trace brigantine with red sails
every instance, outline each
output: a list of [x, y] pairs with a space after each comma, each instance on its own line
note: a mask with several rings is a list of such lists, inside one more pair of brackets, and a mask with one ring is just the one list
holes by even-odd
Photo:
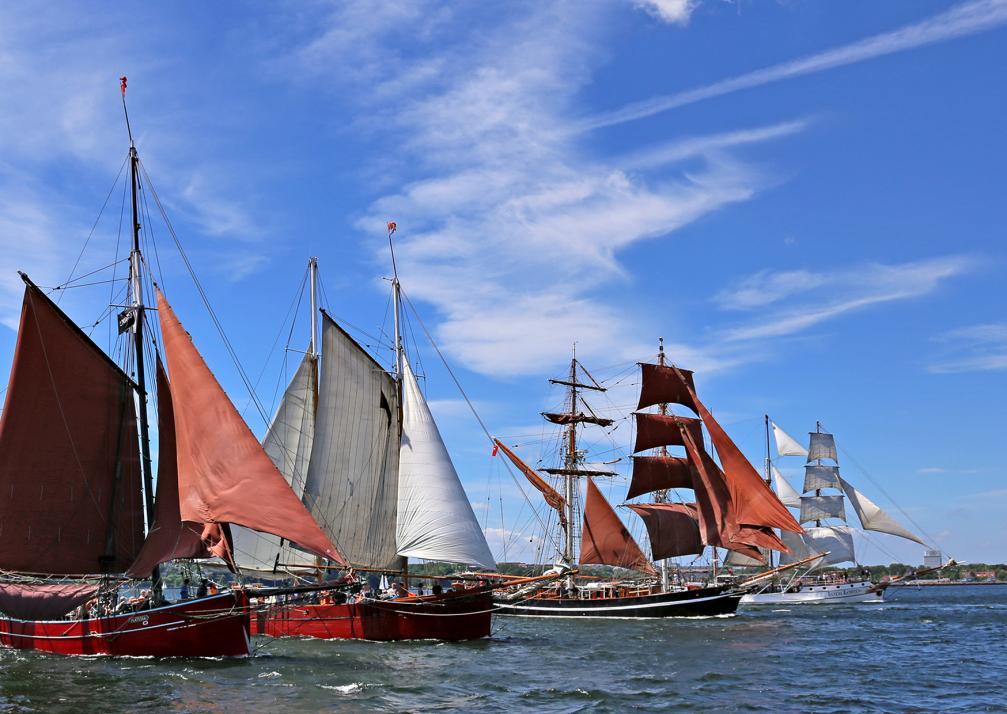
[[[0, 646], [70, 655], [158, 656], [242, 656], [250, 654], [248, 599], [241, 589], [172, 604], [164, 598], [159, 565], [173, 559], [221, 557], [230, 562], [229, 528], [231, 523], [285, 537], [318, 556], [340, 561], [341, 557], [288, 486], [223, 391], [149, 273], [140, 250], [141, 228], [137, 193], [145, 176], [130, 132], [129, 162], [132, 203], [132, 235], [126, 308], [117, 316], [135, 381], [22, 272], [25, 289], [15, 353], [0, 426], [0, 614]], [[147, 404], [156, 393], [159, 436], [157, 492], [154, 496]], [[167, 370], [163, 365], [144, 301], [144, 288], [154, 287]], [[150, 578], [152, 594], [133, 606], [124, 599], [125, 587]], [[145, 354], [154, 355], [156, 392], [147, 392]], [[124, 110], [126, 78], [121, 78]]]
[[[497, 603], [502, 614], [544, 617], [653, 617], [726, 615], [734, 613], [746, 589], [712, 582], [704, 584], [673, 583], [667, 558], [702, 554], [707, 547], [731, 550], [765, 563], [764, 550], [788, 551], [773, 529], [801, 534], [802, 529], [697, 396], [692, 372], [666, 364], [662, 340], [657, 364], [641, 364], [642, 384], [637, 413], [632, 478], [626, 499], [653, 493], [653, 502], [625, 504], [642, 519], [648, 533], [653, 559], [661, 564], [658, 571], [594, 481], [619, 474], [584, 462], [578, 443], [578, 428], [585, 424], [608, 427], [614, 420], [598, 416], [582, 398], [582, 391], [606, 392], [573, 355], [568, 379], [549, 381], [568, 387], [567, 412], [542, 414], [547, 421], [564, 426], [563, 467], [541, 469], [547, 474], [560, 477], [565, 492], [561, 493], [498, 439], [497, 445], [557, 512], [564, 540], [559, 569], [570, 572], [563, 580], [520, 602], [499, 597]], [[613, 566], [639, 571], [645, 578], [585, 583], [573, 573], [575, 563]], [[579, 481], [586, 481], [579, 549], [575, 548], [578, 522], [576, 505], [580, 497]], [[672, 502], [668, 496], [680, 489], [692, 489], [695, 499], [689, 502]], [[669, 404], [687, 407], [698, 416], [671, 415]], [[719, 458], [719, 464], [704, 447], [704, 425]], [[669, 455], [668, 446], [684, 448], [684, 456]], [[641, 410], [657, 406], [658, 412]]]
[[[276, 598], [253, 613], [252, 633], [270, 636], [303, 636], [337, 639], [394, 640], [417, 639], [464, 640], [489, 636], [493, 606], [490, 585], [473, 585], [435, 594], [383, 598], [361, 589], [369, 572], [408, 580], [408, 557], [494, 568], [495, 562], [403, 348], [400, 325], [403, 313], [397, 272], [392, 281], [395, 362], [391, 370], [383, 366], [326, 312], [317, 308], [316, 260], [309, 260], [311, 331], [309, 346], [286, 389], [263, 443], [278, 469], [346, 559], [352, 571], [326, 584], [323, 576], [332, 571], [289, 540], [238, 529], [234, 530], [236, 564], [244, 571], [272, 579], [286, 577], [302, 582], [305, 590], [327, 589], [323, 594], [295, 593]], [[316, 349], [317, 317], [321, 315], [321, 353]]]

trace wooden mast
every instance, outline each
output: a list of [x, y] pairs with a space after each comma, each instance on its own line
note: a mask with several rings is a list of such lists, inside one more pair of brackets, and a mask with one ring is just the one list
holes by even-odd
[[[401, 438], [403, 404], [402, 363], [403, 347], [400, 322], [401, 300], [399, 280], [397, 274], [397, 266], [395, 258], [392, 236], [396, 229], [396, 225], [393, 221], [387, 224], [390, 253], [393, 270], [392, 290], [393, 304], [394, 348], [395, 359], [394, 374], [398, 392], [398, 412], [399, 438]], [[408, 590], [409, 585], [408, 562], [408, 557], [404, 557], [403, 566], [403, 586]]]
[[[311, 408], [317, 411], [318, 397], [318, 356], [317, 345], [318, 323], [317, 280], [317, 257], [311, 256], [308, 265], [310, 301], [310, 336], [308, 353], [309, 357], [314, 363], [313, 379], [312, 383], [313, 401]], [[316, 578], [318, 582], [324, 582], [326, 569], [322, 558], [316, 555], [315, 559], [316, 571]]]
[[[136, 387], [139, 400], [140, 441], [145, 513], [148, 531], [153, 526], [154, 512], [153, 482], [145, 378], [143, 332], [145, 306], [143, 300], [141, 274], [142, 257], [139, 242], [140, 225], [137, 194], [138, 188], [138, 157], [131, 131], [125, 99], [126, 87], [126, 76], [121, 77], [122, 102], [130, 143], [129, 157], [130, 167], [133, 246], [130, 255], [130, 284], [132, 293], [133, 331], [136, 373]], [[151, 575], [154, 602], [161, 600], [162, 585], [159, 565], [155, 565]]]
[[[670, 584], [669, 565], [667, 559], [662, 559], [660, 563], [662, 587], [662, 591], [668, 591]], [[663, 367], [666, 366], [666, 358], [663, 337], [659, 337], [658, 364]], [[668, 489], [660, 489], [655, 494], [655, 503], [666, 503], [668, 500]], [[659, 403], [659, 411], [662, 416], [667, 416], [668, 412], [668, 403]], [[667, 446], [662, 445], [659, 450], [660, 456], [664, 457], [668, 456]]]
[[[571, 420], [567, 427], [567, 446], [564, 467], [569, 472], [564, 475], [565, 495], [568, 511], [567, 524], [565, 532], [564, 560], [572, 569], [574, 562], [574, 537], [573, 530], [575, 521], [574, 492], [575, 484], [573, 471], [577, 469], [576, 423], [573, 419], [577, 412], [576, 346], [574, 342], [571, 361], [569, 393], [570, 397], [570, 412]], [[574, 584], [574, 575], [568, 575], [568, 588], [572, 590]]]
[[[764, 414], [766, 456], [764, 466], [765, 480], [768, 487], [772, 490], [771, 462], [770, 437], [770, 427], [768, 414]], [[773, 552], [770, 548], [767, 553], [768, 557], [768, 564], [771, 569], [773, 566]]]

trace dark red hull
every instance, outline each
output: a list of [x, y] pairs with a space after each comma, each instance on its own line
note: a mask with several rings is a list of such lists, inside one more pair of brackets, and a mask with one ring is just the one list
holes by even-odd
[[249, 623], [246, 597], [240, 593], [224, 593], [219, 595], [142, 611], [84, 620], [28, 621], [0, 618], [0, 645], [23, 650], [33, 650], [66, 655], [88, 655], [180, 657], [246, 656], [250, 654]]
[[484, 591], [475, 593], [458, 593], [390, 601], [366, 600], [362, 602], [328, 605], [295, 603], [268, 605], [254, 611], [251, 620], [251, 633], [276, 637], [298, 636], [328, 639], [354, 639], [384, 641], [423, 639], [456, 641], [489, 637], [493, 605], [491, 592]]

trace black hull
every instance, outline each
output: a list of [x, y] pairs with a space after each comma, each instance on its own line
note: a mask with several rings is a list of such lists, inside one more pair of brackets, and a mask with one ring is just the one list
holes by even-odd
[[567, 598], [532, 598], [514, 603], [496, 602], [497, 614], [533, 617], [639, 618], [702, 617], [735, 614], [743, 593], [730, 591], [723, 587], [710, 587], [698, 589], [646, 595], [633, 597], [620, 597], [589, 599]]

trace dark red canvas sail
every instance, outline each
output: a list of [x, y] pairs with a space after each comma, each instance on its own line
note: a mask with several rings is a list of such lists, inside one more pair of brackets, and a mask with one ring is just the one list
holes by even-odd
[[699, 419], [669, 415], [646, 413], [635, 413], [637, 431], [633, 452], [638, 452], [661, 446], [667, 446], [671, 445], [684, 446], [682, 433], [678, 425], [682, 425], [688, 428], [697, 444], [703, 445], [701, 423]]
[[[641, 409], [658, 404], [674, 403], [683, 405], [698, 412], [693, 396], [694, 392], [693, 373], [687, 370], [677, 370], [682, 374], [681, 378], [670, 371], [672, 368], [660, 365], [641, 363], [642, 377], [640, 400], [637, 408]], [[683, 378], [687, 384], [683, 386]]]
[[657, 575], [655, 570], [627, 529], [620, 518], [589, 477], [587, 484], [579, 562], [583, 564], [602, 564], [634, 569], [652, 575]]
[[703, 422], [706, 426], [721, 462], [733, 503], [738, 523], [755, 527], [779, 528], [783, 530], [799, 533], [804, 532], [800, 525], [751, 465], [705, 406], [698, 398], [691, 383], [691, 377], [674, 367], [669, 367], [678, 377], [683, 388], [687, 390]]
[[159, 289], [157, 293], [158, 311], [171, 381], [171, 391], [175, 416], [180, 512], [183, 520], [219, 525], [231, 523], [280, 536], [315, 554], [345, 565], [345, 560], [312, 518], [258, 442], [210, 371]]
[[54, 620], [59, 619], [70, 611], [94, 597], [98, 589], [97, 583], [0, 583], [0, 612], [17, 619], [26, 620]]
[[640, 495], [660, 490], [682, 488], [693, 488], [693, 468], [687, 458], [667, 456], [634, 456], [633, 461], [633, 468], [632, 479], [627, 495], [627, 499], [633, 498]]
[[697, 508], [695, 504], [672, 503], [628, 504], [628, 506], [642, 518], [647, 529], [651, 545], [653, 559], [658, 560], [685, 555], [701, 554], [705, 547], [700, 535]]
[[202, 523], [183, 522], [180, 515], [175, 438], [174, 416], [168, 380], [159, 358], [156, 367], [156, 374], [158, 401], [158, 472], [154, 518], [141, 551], [127, 573], [130, 577], [146, 578], [157, 564], [178, 558], [206, 558], [212, 556], [202, 541], [201, 535], [204, 527]]
[[0, 569], [53, 574], [82, 574], [124, 571], [133, 560], [143, 541], [141, 482], [133, 387], [127, 376], [32, 283], [26, 287], [11, 374], [0, 426]]
[[494, 439], [494, 442], [521, 472], [536, 489], [542, 493], [546, 503], [557, 511], [561, 526], [565, 528], [567, 523], [566, 512], [566, 501], [561, 495], [532, 469], [528, 466], [511, 450], [498, 439]]

